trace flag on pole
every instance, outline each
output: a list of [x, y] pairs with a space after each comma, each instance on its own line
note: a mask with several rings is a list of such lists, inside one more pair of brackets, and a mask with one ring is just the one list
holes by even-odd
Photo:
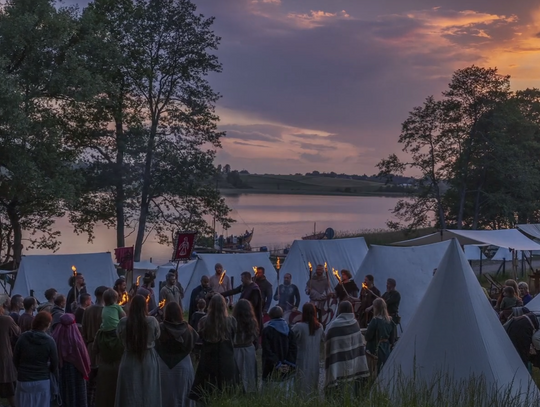
[[175, 250], [173, 258], [174, 261], [190, 259], [194, 246], [196, 236], [197, 232], [179, 232], [176, 239]]
[[122, 247], [115, 249], [115, 256], [117, 261], [122, 269], [124, 269], [128, 271], [132, 271], [134, 267], [134, 247]]

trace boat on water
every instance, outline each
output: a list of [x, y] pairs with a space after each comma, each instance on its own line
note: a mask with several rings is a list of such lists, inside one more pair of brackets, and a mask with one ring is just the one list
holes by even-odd
[[250, 244], [254, 234], [254, 228], [250, 231], [246, 230], [244, 234], [237, 236], [233, 235], [225, 237], [221, 235], [217, 238], [215, 243], [216, 249], [225, 250], [236, 250], [251, 251], [251, 248]]
[[326, 233], [324, 232], [321, 232], [317, 233], [309, 235], [302, 237], [302, 240], [321, 240], [325, 238], [326, 237]]

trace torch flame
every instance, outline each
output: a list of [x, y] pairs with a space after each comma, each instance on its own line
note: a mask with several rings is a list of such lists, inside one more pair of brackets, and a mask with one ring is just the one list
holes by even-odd
[[137, 278], [136, 282], [136, 286], [139, 286], [139, 284], [141, 276], [139, 275]]
[[367, 284], [363, 283], [362, 284], [362, 288], [364, 289], [368, 289], [368, 288]]
[[312, 272], [312, 265], [309, 261], [308, 264], [308, 265], [310, 273]]
[[150, 300], [150, 296], [149, 293], [146, 297], [146, 303], [148, 304]]
[[280, 270], [280, 259], [278, 256], [277, 261], [277, 265], [276, 263], [277, 270]]
[[332, 268], [332, 272], [333, 274], [337, 279], [340, 284], [341, 282], [341, 278], [337, 269]]
[[159, 309], [161, 309], [165, 306], [166, 302], [166, 299], [163, 299], [163, 300], [159, 302]]
[[127, 303], [129, 300], [129, 295], [126, 293], [128, 292], [124, 292], [119, 303], [119, 305], [123, 305], [127, 304]]
[[324, 265], [325, 272], [328, 273], [328, 269], [327, 262], [325, 262]]
[[73, 272], [73, 276], [77, 276], [77, 269], [73, 264], [71, 268]]
[[227, 270], [223, 270], [223, 272], [221, 274], [219, 282], [219, 285], [222, 285], [224, 277], [225, 277], [226, 271]]
[[254, 272], [255, 276], [257, 272], [257, 267], [255, 266], [252, 267], [252, 268]]

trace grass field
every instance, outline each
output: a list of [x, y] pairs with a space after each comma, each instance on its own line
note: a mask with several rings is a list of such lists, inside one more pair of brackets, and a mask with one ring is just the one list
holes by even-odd
[[268, 175], [242, 174], [240, 176], [242, 180], [249, 188], [243, 189], [235, 189], [231, 185], [224, 183], [220, 184], [221, 192], [225, 194], [230, 193], [262, 193], [295, 194], [346, 195], [358, 196], [369, 195], [404, 195], [401, 193], [390, 193], [378, 190], [385, 184], [370, 181], [336, 178], [319, 177], [296, 175]]

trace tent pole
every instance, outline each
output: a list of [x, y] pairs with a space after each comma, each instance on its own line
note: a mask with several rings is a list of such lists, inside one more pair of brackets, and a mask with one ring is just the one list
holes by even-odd
[[479, 249], [480, 251], [480, 268], [479, 272], [480, 276], [482, 275], [482, 271], [483, 263], [482, 258], [483, 258], [481, 249]]

